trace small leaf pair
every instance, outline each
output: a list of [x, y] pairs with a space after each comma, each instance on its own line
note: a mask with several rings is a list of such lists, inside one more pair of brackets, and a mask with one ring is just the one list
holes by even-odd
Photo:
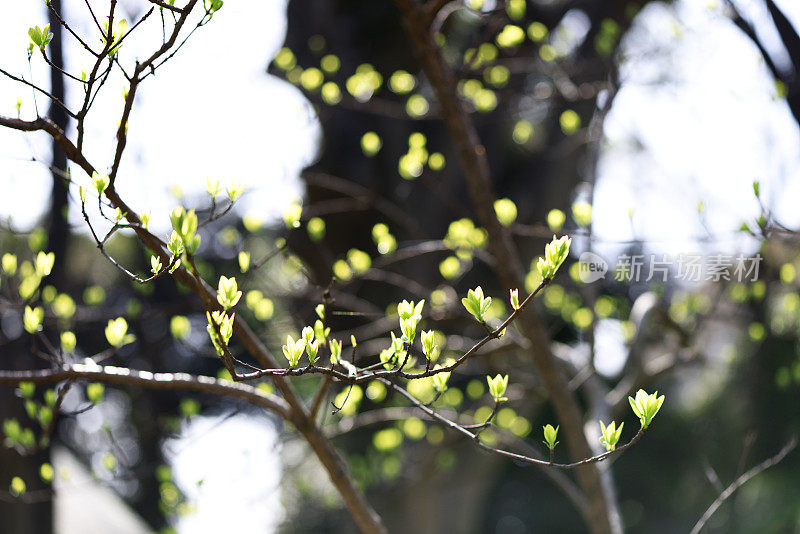
[[462, 303], [466, 310], [476, 318], [479, 322], [484, 322], [484, 317], [490, 306], [492, 301], [492, 297], [485, 297], [481, 286], [477, 286], [474, 290], [470, 289], [466, 298], [462, 298]]
[[537, 268], [543, 280], [548, 280], [553, 278], [556, 272], [568, 255], [571, 242], [571, 238], [564, 236], [557, 239], [554, 234], [552, 241], [545, 246], [545, 257], [538, 260], [537, 264]]
[[238, 290], [237, 283], [235, 277], [228, 278], [224, 276], [221, 276], [218, 284], [217, 301], [227, 310], [236, 305], [241, 298], [242, 292]]
[[665, 395], [658, 397], [658, 391], [652, 394], [648, 394], [643, 390], [638, 390], [635, 398], [629, 397], [629, 402], [634, 412], [640, 420], [642, 428], [646, 429], [650, 424], [664, 402]]
[[116, 348], [119, 348], [135, 340], [135, 336], [128, 333], [128, 325], [126, 321], [123, 317], [116, 318], [118, 319], [109, 320], [105, 329], [105, 336], [110, 345]]
[[624, 423], [621, 423], [617, 429], [615, 426], [615, 422], [613, 421], [607, 426], [600, 420], [601, 431], [601, 435], [600, 439], [601, 443], [609, 452], [614, 450], [620, 438]]
[[487, 376], [487, 382], [489, 387], [489, 391], [496, 403], [507, 401], [507, 397], [504, 396], [508, 385], [508, 375], [503, 376], [499, 374], [494, 377]]
[[548, 423], [547, 425], [543, 427], [544, 440], [543, 442], [552, 452], [557, 444], [558, 444], [557, 437], [559, 426], [554, 427]]
[[54, 36], [54, 34], [49, 31], [49, 23], [42, 28], [39, 28], [38, 25], [33, 27], [28, 30], [28, 34], [32, 44], [39, 48], [43, 53], [46, 46], [47, 46]]
[[301, 338], [295, 341], [291, 335], [287, 335], [286, 344], [281, 348], [291, 367], [295, 367], [299, 362], [306, 348], [307, 342], [305, 338]]

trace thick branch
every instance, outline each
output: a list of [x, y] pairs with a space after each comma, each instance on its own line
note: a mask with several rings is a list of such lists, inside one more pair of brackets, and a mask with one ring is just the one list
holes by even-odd
[[21, 382], [30, 382], [38, 384], [54, 384], [62, 381], [80, 379], [113, 384], [137, 386], [163, 390], [190, 391], [208, 393], [241, 399], [269, 410], [285, 419], [290, 419], [291, 415], [287, 403], [275, 395], [269, 395], [251, 386], [217, 379], [212, 377], [191, 375], [184, 373], [154, 373], [119, 367], [75, 364], [52, 369], [23, 371], [0, 371], [0, 385], [15, 385]]

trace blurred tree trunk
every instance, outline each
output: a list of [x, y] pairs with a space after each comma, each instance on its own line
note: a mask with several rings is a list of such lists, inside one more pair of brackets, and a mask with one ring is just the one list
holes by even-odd
[[[40, 466], [50, 460], [49, 445], [32, 455], [21, 456], [17, 451], [5, 448], [0, 449], [0, 471], [4, 483], [16, 476], [22, 477], [27, 487], [27, 498], [0, 501], [0, 515], [4, 532], [35, 534], [48, 534], [54, 532], [53, 517], [53, 502], [50, 485], [43, 482], [39, 476]], [[68, 183], [64, 176], [67, 170], [67, 158], [56, 141], [52, 141], [51, 177], [52, 183], [50, 204], [45, 223], [48, 239], [46, 248], [55, 254], [55, 262], [52, 270], [46, 281], [60, 291], [66, 290], [66, 257], [69, 228], [67, 223], [68, 209]], [[64, 69], [62, 28], [54, 12], [62, 13], [61, 0], [51, 0], [48, 12], [50, 30], [53, 34], [48, 53], [53, 65]], [[25, 412], [23, 402], [17, 397], [14, 389], [4, 388], [0, 393], [0, 416], [3, 420], [16, 419], [26, 426], [34, 426], [35, 433], [39, 430], [35, 422], [29, 420]], [[30, 357], [26, 340], [13, 345], [11, 367], [22, 369], [30, 366]], [[63, 74], [56, 69], [50, 69], [50, 91], [57, 100], [65, 101], [65, 82]], [[64, 110], [55, 104], [51, 104], [47, 115], [61, 130], [67, 130], [68, 118]]]
[[[46, 228], [48, 236], [48, 249], [55, 254], [56, 260], [48, 281], [60, 291], [66, 290], [66, 255], [68, 247], [69, 230], [68, 219], [68, 197], [67, 158], [57, 142], [51, 141], [52, 151], [51, 170], [52, 182], [50, 206], [46, 222]], [[54, 36], [49, 49], [50, 58], [55, 66], [64, 69], [63, 48], [63, 29], [53, 12], [61, 13], [61, 0], [51, 0], [49, 14], [50, 29]], [[65, 101], [65, 76], [55, 69], [50, 69], [51, 92], [58, 100]], [[67, 130], [68, 116], [61, 107], [51, 103], [47, 116], [63, 131]]]

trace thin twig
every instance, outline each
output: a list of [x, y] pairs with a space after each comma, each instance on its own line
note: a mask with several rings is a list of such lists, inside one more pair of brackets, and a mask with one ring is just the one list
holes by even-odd
[[49, 92], [30, 82], [20, 77], [18, 77], [0, 68], [0, 73], [13, 80], [28, 86], [32, 88], [34, 91], [38, 91], [46, 96], [53, 102], [65, 111], [71, 118], [77, 118], [76, 114], [69, 109], [64, 103]]
[[726, 500], [732, 496], [736, 490], [752, 478], [757, 475], [780, 462], [796, 447], [797, 440], [794, 436], [778, 453], [755, 466], [743, 474], [730, 484], [708, 508], [692, 529], [690, 534], [698, 534], [712, 516]]
[[474, 441], [477, 446], [487, 452], [525, 463], [545, 467], [549, 467], [567, 470], [603, 461], [612, 456], [620, 454], [637, 443], [645, 433], [645, 429], [641, 427], [630, 441], [610, 451], [571, 463], [563, 464], [556, 463], [490, 446], [480, 440], [478, 435], [483, 429], [482, 427], [476, 434], [463, 426], [441, 415], [431, 408], [419, 401], [405, 389], [387, 379], [380, 379], [386, 386], [392, 388], [433, 419], [451, 429], [456, 431]]

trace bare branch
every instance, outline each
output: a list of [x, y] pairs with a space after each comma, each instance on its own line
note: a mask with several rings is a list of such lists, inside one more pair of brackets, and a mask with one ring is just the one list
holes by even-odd
[[186, 7], [182, 9], [176, 7], [161, 0], [147, 0], [151, 3], [175, 13], [181, 13], [181, 14], [185, 12], [187, 8]]
[[64, 103], [49, 92], [30, 82], [20, 77], [18, 77], [0, 68], [0, 73], [13, 80], [28, 86], [46, 96], [53, 102], [65, 111], [71, 118], [77, 118], [76, 114], [69, 109]]
[[50, 384], [79, 379], [123, 385], [141, 386], [153, 389], [203, 392], [238, 398], [267, 409], [287, 420], [291, 418], [290, 410], [285, 401], [274, 395], [267, 394], [249, 385], [235, 383], [206, 376], [199, 376], [182, 373], [154, 373], [120, 367], [90, 365], [86, 364], [72, 364], [45, 370], [16, 371], [0, 370], [0, 384], [15, 385], [24, 382], [40, 384]]
[[47, 2], [47, 6], [50, 11], [56, 18], [59, 22], [86, 50], [94, 56], [97, 57], [98, 55], [67, 23], [56, 10], [55, 10], [50, 2]]
[[708, 508], [692, 529], [690, 534], [699, 534], [699, 533], [711, 517], [727, 499], [733, 495], [735, 491], [752, 478], [769, 468], [781, 462], [797, 445], [796, 437], [790, 440], [778, 453], [755, 466], [740, 476], [724, 490], [714, 502]]

